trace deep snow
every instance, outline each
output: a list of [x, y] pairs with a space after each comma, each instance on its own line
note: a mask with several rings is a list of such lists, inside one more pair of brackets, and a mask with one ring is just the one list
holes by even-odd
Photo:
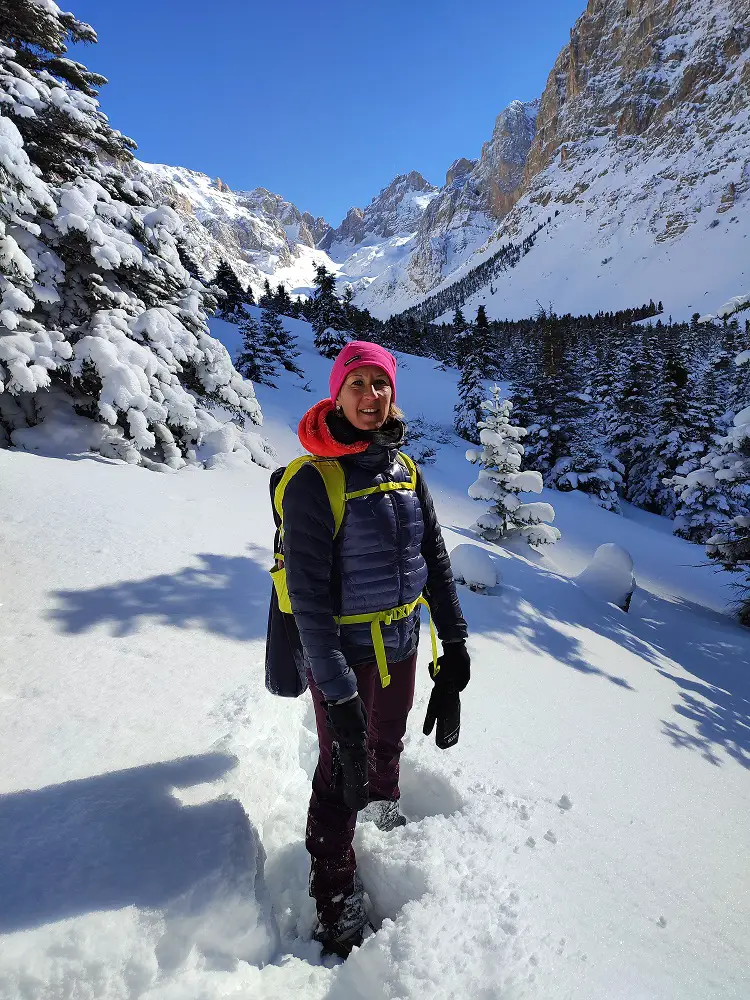
[[[750, 633], [727, 618], [728, 577], [704, 565], [703, 551], [671, 535], [669, 522], [626, 506], [624, 518], [603, 511], [583, 495], [553, 495], [562, 541], [542, 554], [497, 548], [468, 532], [480, 508], [465, 492], [476, 474], [458, 441], [438, 446], [437, 462], [426, 470], [449, 548], [468, 540], [488, 551], [503, 581], [484, 595], [459, 588], [470, 629], [473, 679], [465, 694], [461, 742], [446, 753], [420, 734], [429, 686], [424, 643], [416, 702], [403, 759], [403, 807], [411, 823], [387, 835], [363, 823], [355, 844], [379, 931], [344, 964], [321, 958], [308, 938], [312, 917], [303, 834], [315, 742], [309, 696], [290, 702], [271, 697], [263, 688], [263, 656], [272, 538], [266, 469], [251, 465], [161, 475], [108, 460], [0, 451], [1, 640], [0, 717], [5, 762], [0, 777], [0, 998], [166, 1000], [231, 997], [363, 1000], [406, 998], [537, 998], [541, 1000], [725, 1000], [750, 996], [749, 893]], [[258, 387], [266, 435], [283, 462], [301, 451], [293, 430], [303, 410], [325, 394], [328, 363], [313, 353], [307, 325], [285, 320], [302, 337], [304, 380], [285, 378], [279, 391]], [[638, 586], [628, 615], [583, 591], [573, 580], [603, 542], [615, 542], [633, 555]], [[405, 358], [399, 377], [399, 402], [408, 414], [448, 426], [456, 377], [427, 359]], [[237, 332], [218, 322], [214, 330], [232, 350]]]

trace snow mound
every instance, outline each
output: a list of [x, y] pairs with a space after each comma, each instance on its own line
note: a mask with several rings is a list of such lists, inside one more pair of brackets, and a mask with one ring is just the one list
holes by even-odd
[[604, 543], [598, 547], [590, 563], [575, 579], [578, 585], [593, 597], [616, 605], [627, 612], [635, 586], [632, 557], [626, 550], [614, 543]]
[[457, 545], [451, 552], [450, 556], [454, 577], [457, 582], [464, 583], [473, 590], [485, 590], [496, 585], [499, 581], [498, 572], [491, 558], [485, 549], [473, 544], [465, 543]]

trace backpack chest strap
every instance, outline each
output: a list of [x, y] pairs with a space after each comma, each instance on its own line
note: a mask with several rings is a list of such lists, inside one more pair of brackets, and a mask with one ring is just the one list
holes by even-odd
[[417, 472], [416, 465], [410, 457], [399, 451], [398, 456], [401, 463], [406, 469], [409, 474], [409, 480], [400, 482], [390, 481], [384, 482], [362, 490], [349, 492], [345, 493], [344, 500], [346, 501], [381, 492], [387, 492], [395, 490], [409, 490], [416, 491], [417, 483]]
[[412, 488], [410, 482], [385, 482], [362, 490], [351, 492], [345, 494], [345, 501], [349, 501], [358, 498], [380, 492], [385, 492], [402, 489], [407, 490]]

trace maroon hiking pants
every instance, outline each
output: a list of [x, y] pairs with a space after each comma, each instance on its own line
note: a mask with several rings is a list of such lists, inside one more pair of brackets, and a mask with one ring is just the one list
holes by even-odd
[[[315, 710], [319, 744], [319, 759], [313, 779], [306, 831], [306, 847], [311, 856], [310, 894], [315, 898], [319, 917], [326, 923], [334, 923], [340, 915], [345, 898], [353, 891], [356, 862], [352, 845], [357, 814], [344, 804], [342, 785], [332, 786], [333, 732], [328, 728], [323, 696], [307, 671]], [[399, 796], [399, 762], [408, 715], [413, 703], [417, 652], [406, 660], [388, 665], [391, 681], [387, 688], [382, 687], [377, 666], [374, 662], [353, 668], [357, 678], [358, 690], [368, 714], [369, 800], [397, 800]]]

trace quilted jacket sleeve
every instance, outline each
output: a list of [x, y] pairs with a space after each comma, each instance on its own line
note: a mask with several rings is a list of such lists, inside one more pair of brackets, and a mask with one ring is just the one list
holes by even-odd
[[304, 650], [315, 682], [327, 701], [337, 701], [351, 696], [357, 691], [356, 676], [348, 665], [342, 652], [332, 595], [334, 539], [334, 523], [331, 508], [322, 478], [313, 465], [303, 466], [290, 480], [285, 489], [283, 501], [284, 551], [287, 583], [292, 607]]
[[458, 598], [450, 561], [443, 539], [430, 493], [420, 470], [417, 480], [417, 495], [422, 506], [424, 525], [424, 535], [422, 543], [422, 553], [428, 568], [428, 575], [425, 593], [441, 642], [457, 641], [467, 638], [468, 632]]

